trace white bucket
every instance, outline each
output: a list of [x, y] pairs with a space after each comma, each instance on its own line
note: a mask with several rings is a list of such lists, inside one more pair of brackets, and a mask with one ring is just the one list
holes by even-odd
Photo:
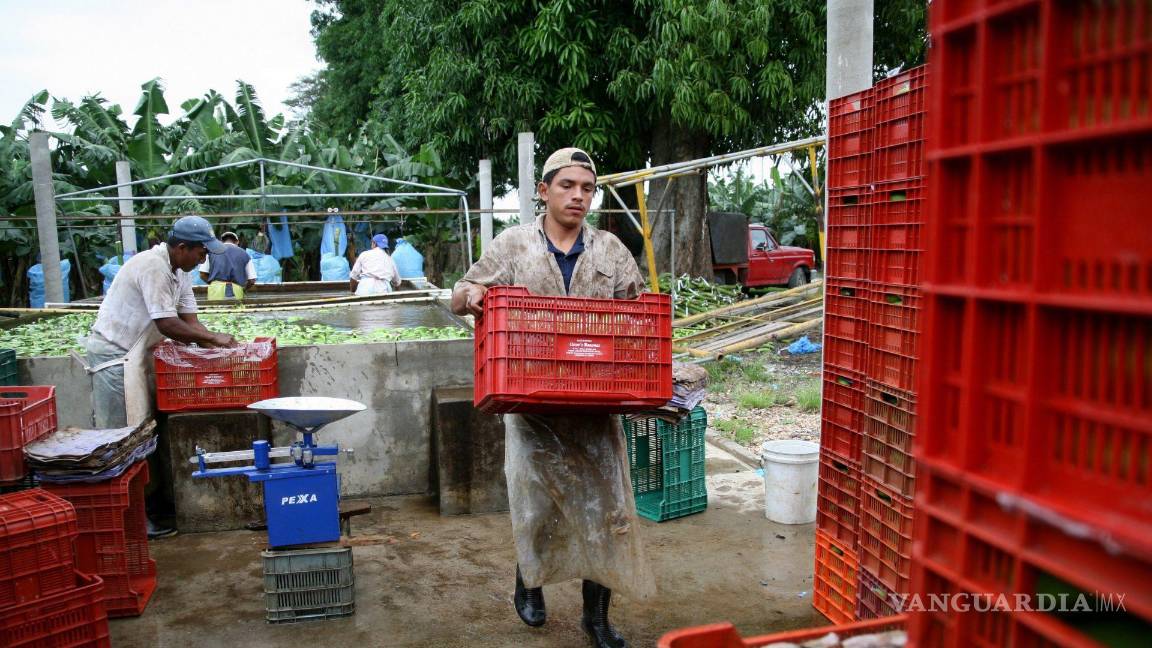
[[771, 521], [784, 524], [805, 524], [815, 522], [816, 511], [819, 445], [808, 441], [791, 439], [770, 441], [763, 444], [761, 456], [764, 473], [765, 495], [765, 515]]

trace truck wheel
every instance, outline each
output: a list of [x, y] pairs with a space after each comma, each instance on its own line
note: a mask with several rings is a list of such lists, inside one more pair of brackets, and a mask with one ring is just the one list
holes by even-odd
[[795, 288], [807, 284], [809, 281], [807, 271], [803, 268], [796, 268], [790, 276], [787, 284], [788, 288]]

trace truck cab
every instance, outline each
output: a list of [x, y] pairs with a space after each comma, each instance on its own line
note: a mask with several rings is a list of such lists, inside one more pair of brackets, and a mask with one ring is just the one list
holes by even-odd
[[780, 245], [765, 225], [749, 223], [746, 215], [729, 213], [710, 213], [708, 217], [713, 254], [713, 267], [716, 283], [739, 284], [750, 287], [786, 285], [792, 287], [809, 283], [815, 263], [815, 253], [811, 250], [798, 247]]

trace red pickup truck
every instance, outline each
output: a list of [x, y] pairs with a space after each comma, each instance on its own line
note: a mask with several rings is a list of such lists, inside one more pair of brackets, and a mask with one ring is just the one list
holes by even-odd
[[758, 224], [749, 224], [745, 215], [741, 214], [716, 212], [708, 214], [715, 282], [725, 284], [740, 284], [747, 287], [782, 285], [794, 287], [809, 283], [815, 264], [815, 253], [811, 250], [798, 247], [780, 245], [765, 226]]

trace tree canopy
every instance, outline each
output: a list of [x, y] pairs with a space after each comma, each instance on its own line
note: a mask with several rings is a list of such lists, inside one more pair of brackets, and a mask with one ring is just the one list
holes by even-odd
[[[320, 80], [312, 115], [329, 132], [352, 132], [364, 119], [377, 119], [405, 145], [428, 142], [438, 149], [449, 168], [472, 169], [480, 158], [492, 158], [494, 183], [510, 184], [515, 176], [516, 132], [533, 130], [542, 153], [573, 144], [589, 150], [605, 173], [682, 160], [810, 135], [819, 132], [824, 89], [825, 5], [807, 0], [429, 0], [318, 0], [312, 21], [319, 55], [328, 65]], [[924, 48], [923, 0], [877, 0], [877, 70], [916, 63]], [[708, 262], [703, 217], [707, 202], [704, 176], [674, 182], [674, 206], [687, 222], [677, 256], [688, 261], [688, 272], [701, 273]]]

